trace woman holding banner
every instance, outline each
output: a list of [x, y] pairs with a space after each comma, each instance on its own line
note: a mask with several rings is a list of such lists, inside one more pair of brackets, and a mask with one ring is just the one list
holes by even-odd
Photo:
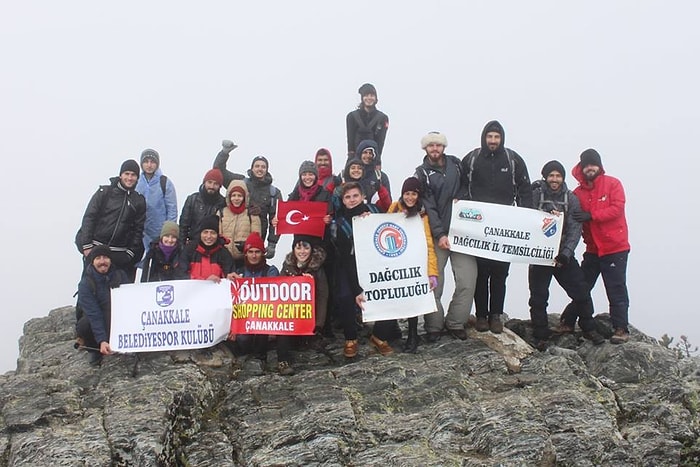
[[[428, 256], [427, 260], [428, 264], [428, 273], [431, 291], [437, 286], [438, 277], [437, 259], [427, 213], [422, 205], [421, 184], [417, 178], [410, 177], [403, 182], [401, 198], [390, 205], [387, 213], [403, 213], [407, 217], [419, 215], [423, 222], [427, 246]], [[407, 339], [404, 345], [403, 351], [409, 353], [416, 353], [419, 339], [417, 330], [418, 322], [418, 317], [413, 317], [408, 319], [408, 334]]]

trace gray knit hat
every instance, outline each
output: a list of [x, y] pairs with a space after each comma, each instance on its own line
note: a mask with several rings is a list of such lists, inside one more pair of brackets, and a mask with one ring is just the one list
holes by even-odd
[[318, 176], [318, 171], [317, 167], [315, 163], [309, 160], [304, 160], [301, 164], [299, 168], [299, 176], [306, 172], [310, 172], [313, 173], [317, 178]]
[[159, 153], [153, 149], [145, 149], [141, 154], [141, 156], [140, 161], [142, 165], [146, 159], [151, 159], [155, 161], [156, 165], [160, 166], [160, 162]]

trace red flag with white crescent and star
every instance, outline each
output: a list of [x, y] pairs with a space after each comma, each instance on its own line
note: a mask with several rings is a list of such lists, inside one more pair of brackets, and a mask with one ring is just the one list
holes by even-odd
[[278, 221], [276, 229], [276, 234], [293, 234], [308, 235], [323, 238], [325, 230], [325, 224], [323, 219], [327, 214], [328, 204], [324, 202], [306, 201], [278, 201], [277, 210], [277, 217]]

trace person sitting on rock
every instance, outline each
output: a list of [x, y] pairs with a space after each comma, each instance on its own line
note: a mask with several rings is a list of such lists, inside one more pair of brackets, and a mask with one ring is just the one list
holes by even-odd
[[143, 270], [141, 278], [141, 282], [154, 282], [184, 279], [188, 279], [187, 270], [187, 265], [181, 261], [183, 249], [182, 245], [179, 241], [179, 227], [175, 222], [169, 221], [165, 221], [161, 230], [159, 240], [151, 244], [143, 261]]
[[98, 245], [91, 248], [87, 259], [87, 263], [78, 287], [78, 303], [76, 333], [79, 345], [88, 350], [88, 360], [91, 365], [100, 365], [103, 356], [112, 353], [109, 341], [111, 318], [111, 289], [118, 287], [122, 284], [129, 282], [127, 275], [123, 269], [116, 268], [112, 263], [113, 253], [107, 245]]
[[[236, 278], [279, 277], [279, 272], [276, 266], [266, 264], [264, 241], [258, 232], [252, 232], [243, 244], [244, 266], [238, 269], [231, 277]], [[267, 354], [269, 346], [269, 335], [265, 334], [237, 335], [239, 345], [252, 347], [252, 359], [248, 361], [247, 370], [254, 375], [263, 375], [267, 360]], [[276, 337], [277, 346], [278, 370], [281, 375], [286, 376], [295, 374], [291, 362], [291, 336], [280, 335]], [[235, 336], [229, 336], [230, 340]]]

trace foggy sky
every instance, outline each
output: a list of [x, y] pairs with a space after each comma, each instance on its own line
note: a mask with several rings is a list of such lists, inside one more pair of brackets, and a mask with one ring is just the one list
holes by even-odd
[[[699, 165], [693, 132], [698, 126], [698, 7], [694, 2], [598, 1], [575, 4], [554, 1], [454, 2], [260, 2], [114, 2], [6, 2], [0, 15], [0, 111], [4, 173], [2, 292], [0, 372], [14, 369], [23, 322], [73, 302], [82, 263], [73, 241], [87, 202], [98, 186], [117, 174], [121, 162], [152, 146], [161, 154], [161, 168], [176, 185], [180, 209], [187, 195], [197, 190], [224, 138], [237, 142], [228, 168], [244, 173], [255, 154], [269, 157], [271, 174], [286, 197], [294, 184], [299, 164], [322, 146], [331, 149], [337, 173], [345, 160], [345, 115], [359, 103], [358, 86], [369, 81], [378, 88], [379, 108], [390, 116], [390, 127], [383, 156], [383, 168], [389, 175], [395, 192], [421, 161], [420, 137], [438, 129], [448, 137], [448, 153], [461, 157], [476, 146], [484, 123], [497, 118], [506, 128], [506, 145], [522, 155], [534, 180], [547, 160], [558, 159], [570, 170], [583, 150], [592, 146], [600, 152], [607, 173], [621, 179], [626, 191], [631, 250], [628, 268], [631, 324], [653, 336], [687, 334], [696, 345], [700, 339], [698, 312], [692, 298], [699, 253], [692, 243], [698, 227], [695, 186]], [[512, 266], [505, 311], [512, 317], [528, 318], [526, 266]], [[559, 312], [566, 301], [562, 291], [553, 283], [549, 312]], [[593, 295], [597, 312], [608, 311], [601, 282]], [[281, 243], [274, 263], [280, 263], [290, 243]], [[568, 173], [570, 189], [576, 184]]]

